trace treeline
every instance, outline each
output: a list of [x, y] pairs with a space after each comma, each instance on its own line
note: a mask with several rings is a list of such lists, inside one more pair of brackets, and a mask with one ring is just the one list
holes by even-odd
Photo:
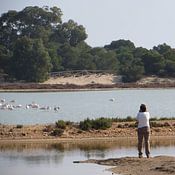
[[112, 41], [110, 44], [103, 47], [96, 47], [94, 48], [88, 45], [85, 41], [87, 38], [87, 34], [84, 27], [71, 20], [62, 23], [62, 12], [60, 8], [56, 7], [50, 8], [46, 6], [42, 8], [36, 6], [26, 7], [26, 8], [19, 12], [11, 10], [1, 15], [0, 20], [0, 75], [8, 81], [24, 80], [26, 82], [42, 82], [47, 80], [50, 72], [70, 70], [111, 70], [123, 76], [123, 82], [133, 82], [138, 80], [144, 76], [154, 75], [161, 76], [168, 76], [172, 77], [175, 76], [175, 50], [166, 44], [162, 44], [154, 47], [150, 50], [140, 47], [135, 47], [134, 43], [128, 40], [123, 40]]

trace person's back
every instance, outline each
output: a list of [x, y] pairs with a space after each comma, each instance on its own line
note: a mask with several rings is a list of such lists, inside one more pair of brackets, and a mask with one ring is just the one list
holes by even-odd
[[146, 105], [142, 104], [141, 103], [140, 109], [137, 115], [138, 127], [138, 144], [139, 158], [141, 158], [143, 153], [142, 152], [142, 147], [143, 137], [145, 141], [145, 152], [148, 159], [150, 156], [150, 146], [149, 142], [150, 130], [150, 126], [149, 122], [150, 116], [149, 112], [147, 112]]
[[149, 112], [140, 112], [137, 114], [138, 128], [146, 127], [150, 127], [149, 122], [150, 116]]

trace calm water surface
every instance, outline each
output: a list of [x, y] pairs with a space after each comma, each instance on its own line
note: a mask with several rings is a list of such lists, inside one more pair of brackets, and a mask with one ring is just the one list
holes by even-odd
[[[124, 118], [128, 116], [136, 116], [140, 103], [146, 103], [150, 112], [152, 117], [175, 117], [175, 110], [174, 106], [175, 102], [175, 89], [129, 89], [125, 90], [121, 90], [101, 91], [87, 91], [65, 92], [51, 92], [23, 93], [8, 93], [0, 92], [0, 99], [5, 99], [7, 103], [14, 99], [16, 101], [13, 105], [21, 104], [23, 108], [11, 110], [0, 110], [0, 123], [9, 124], [27, 124], [46, 123], [50, 123], [60, 119], [74, 121], [79, 121], [83, 120], [88, 117], [90, 118], [105, 117], [119, 117]], [[31, 104], [33, 101], [41, 106], [49, 106], [53, 108], [49, 111], [45, 111], [37, 109], [25, 109], [26, 104]], [[52, 109], [57, 106], [61, 108], [56, 112]], [[113, 98], [113, 101], [109, 100]]]
[[[93, 141], [74, 143], [53, 143], [55, 144], [47, 143], [25, 143], [21, 144], [17, 143], [10, 144], [0, 143], [0, 174], [5, 175], [37, 175], [39, 174], [46, 175], [50, 174], [55, 175], [61, 174], [60, 175], [82, 175], [111, 175], [111, 172], [106, 171], [109, 167], [105, 166], [101, 166], [93, 164], [73, 164], [74, 160], [100, 159], [112, 158], [128, 156], [137, 156], [136, 140], [126, 139], [121, 139], [114, 141]], [[152, 148], [151, 149], [152, 156], [164, 155], [168, 155], [170, 156], [175, 155], [175, 141], [171, 139], [166, 139], [166, 141], [160, 138], [151, 141]]]

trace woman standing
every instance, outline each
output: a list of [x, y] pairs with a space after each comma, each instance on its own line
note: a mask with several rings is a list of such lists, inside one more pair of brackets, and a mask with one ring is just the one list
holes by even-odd
[[150, 156], [150, 145], [149, 141], [150, 135], [150, 126], [149, 121], [150, 117], [150, 113], [148, 112], [145, 104], [141, 104], [140, 107], [140, 109], [137, 115], [138, 129], [138, 146], [139, 158], [142, 158], [143, 156], [142, 150], [143, 140], [144, 137], [145, 148], [145, 152], [148, 159]]

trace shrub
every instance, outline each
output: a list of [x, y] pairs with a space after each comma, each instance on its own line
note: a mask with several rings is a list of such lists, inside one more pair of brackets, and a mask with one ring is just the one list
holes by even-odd
[[73, 122], [69, 121], [67, 121], [65, 122], [67, 126], [69, 126], [73, 125]]
[[63, 134], [64, 130], [59, 128], [55, 128], [51, 133], [52, 136], [61, 136]]
[[136, 118], [130, 117], [132, 116], [128, 116], [125, 118], [118, 118], [118, 117], [110, 119], [114, 122], [129, 122], [136, 121]]
[[51, 132], [53, 130], [53, 126], [52, 125], [48, 125], [44, 127], [46, 128], [43, 129], [43, 132]]
[[158, 120], [171, 120], [171, 118], [162, 117]]
[[95, 129], [105, 129], [110, 128], [112, 124], [112, 120], [108, 118], [105, 118], [101, 117], [103, 118], [98, 118], [93, 121], [92, 127]]
[[55, 123], [57, 128], [64, 129], [66, 128], [66, 122], [62, 120], [59, 120]]
[[15, 127], [18, 128], [23, 128], [23, 125], [19, 124]]
[[149, 119], [151, 120], [149, 121], [155, 121], [159, 120], [155, 117], [153, 117]]
[[88, 118], [83, 121], [81, 121], [79, 127], [81, 127], [79, 128], [83, 130], [98, 129], [106, 129], [110, 127], [111, 127], [112, 123], [112, 120], [108, 118], [105, 118], [101, 117], [103, 118], [98, 118], [94, 120], [93, 119], [91, 120]]
[[92, 120], [91, 120], [88, 118], [86, 119], [85, 120], [80, 122], [80, 126], [79, 124], [80, 129], [84, 130], [88, 130], [92, 129]]
[[131, 116], [127, 116], [126, 121], [129, 122], [137, 120], [131, 117]]
[[163, 124], [155, 122], [150, 122], [150, 126], [153, 127], [162, 127], [163, 125]]

